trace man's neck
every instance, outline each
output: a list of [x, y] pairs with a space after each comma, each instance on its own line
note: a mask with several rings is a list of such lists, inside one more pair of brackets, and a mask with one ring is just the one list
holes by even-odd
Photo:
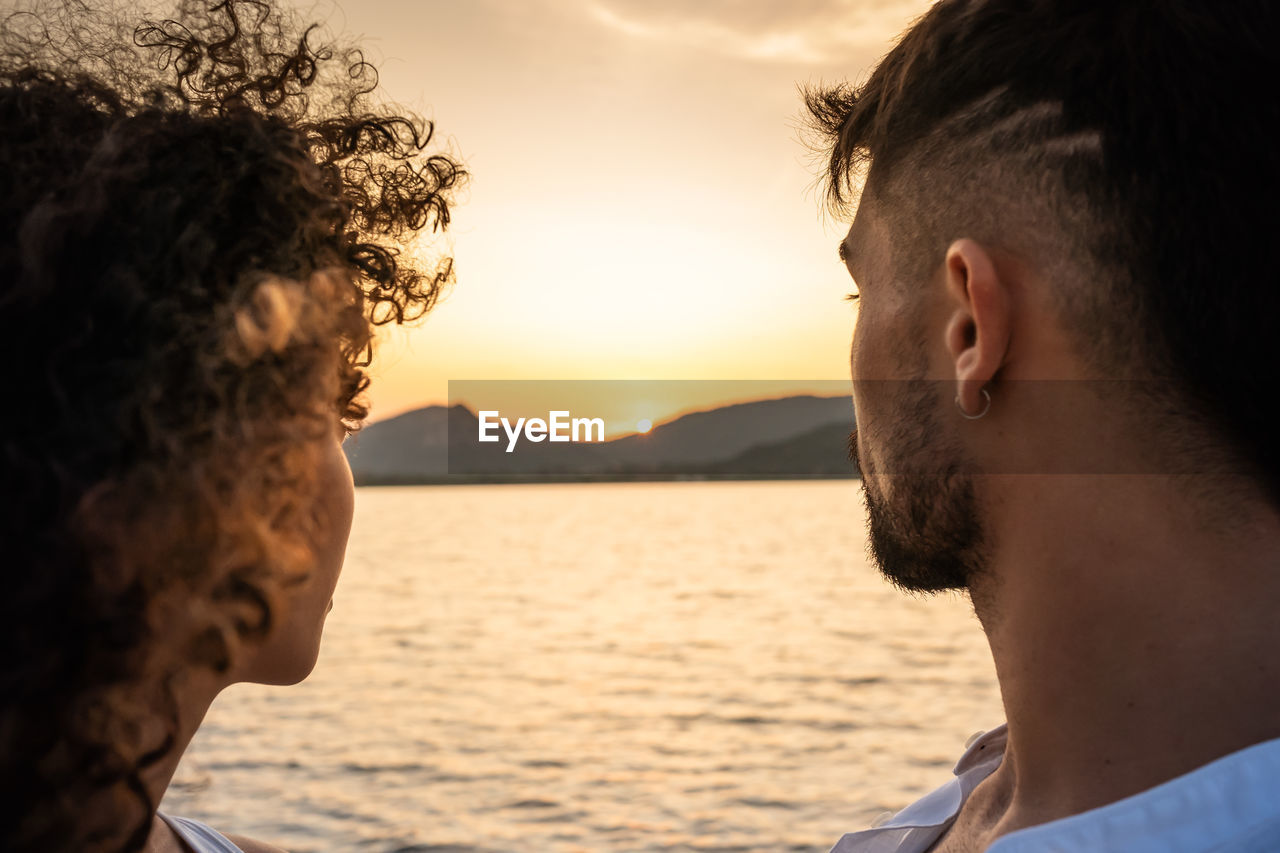
[[1004, 478], [1000, 527], [992, 533], [997, 551], [989, 574], [973, 585], [974, 603], [991, 645], [1009, 725], [1009, 744], [1002, 767], [979, 789], [974, 811], [989, 813], [988, 841], [1011, 831], [1088, 810], [1140, 792], [1247, 746], [1280, 736], [1280, 670], [1271, 651], [1280, 646], [1280, 564], [1280, 521], [1275, 511], [1261, 503], [1226, 520], [1208, 518], [1185, 484], [1158, 477], [1074, 477]]

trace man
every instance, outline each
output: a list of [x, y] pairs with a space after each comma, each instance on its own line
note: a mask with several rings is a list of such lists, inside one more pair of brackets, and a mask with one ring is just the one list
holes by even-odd
[[807, 104], [829, 154], [829, 194], [837, 209], [857, 212], [840, 250], [860, 299], [851, 357], [858, 430], [850, 441], [863, 475], [873, 555], [889, 579], [907, 590], [967, 589], [992, 649], [1008, 722], [971, 745], [951, 782], [878, 828], [844, 836], [834, 851], [1280, 851], [1280, 475], [1271, 405], [1278, 390], [1275, 323], [1280, 319], [1280, 292], [1271, 240], [1278, 186], [1277, 99], [1258, 85], [1274, 84], [1280, 17], [1269, 2], [943, 0], [913, 26], [862, 86], [808, 91]]

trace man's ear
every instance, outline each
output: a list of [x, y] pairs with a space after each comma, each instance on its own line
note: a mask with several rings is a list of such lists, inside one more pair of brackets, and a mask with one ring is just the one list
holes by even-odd
[[1012, 321], [1012, 301], [1008, 282], [1001, 279], [995, 263], [988, 251], [974, 240], [963, 238], [953, 242], [947, 249], [944, 268], [945, 286], [950, 314], [945, 325], [945, 345], [955, 369], [956, 391], [960, 406], [967, 413], [977, 414], [983, 411], [988, 403], [981, 392], [1005, 362], [1010, 341]]

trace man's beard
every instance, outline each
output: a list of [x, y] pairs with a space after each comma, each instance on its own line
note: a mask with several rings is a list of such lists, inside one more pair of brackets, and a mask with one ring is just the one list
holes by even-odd
[[[892, 402], [894, 427], [880, 432], [887, 470], [883, 472], [864, 471], [859, 457], [856, 432], [849, 435], [850, 458], [860, 473], [868, 511], [870, 555], [886, 578], [903, 590], [924, 592], [967, 588], [984, 567], [984, 530], [971, 474], [962, 470], [963, 451], [937, 423], [935, 384], [924, 380], [884, 383], [896, 397]], [[886, 496], [867, 479], [867, 473], [892, 481], [892, 495]]]

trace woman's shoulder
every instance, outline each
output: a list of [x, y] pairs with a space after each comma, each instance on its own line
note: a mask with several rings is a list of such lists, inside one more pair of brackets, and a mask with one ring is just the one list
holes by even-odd
[[158, 818], [168, 825], [186, 848], [197, 853], [287, 853], [274, 845], [241, 836], [227, 836], [200, 822], [190, 819], [161, 814], [157, 814]]
[[230, 835], [226, 837], [241, 849], [242, 853], [288, 853], [285, 850], [272, 844], [236, 835]]

